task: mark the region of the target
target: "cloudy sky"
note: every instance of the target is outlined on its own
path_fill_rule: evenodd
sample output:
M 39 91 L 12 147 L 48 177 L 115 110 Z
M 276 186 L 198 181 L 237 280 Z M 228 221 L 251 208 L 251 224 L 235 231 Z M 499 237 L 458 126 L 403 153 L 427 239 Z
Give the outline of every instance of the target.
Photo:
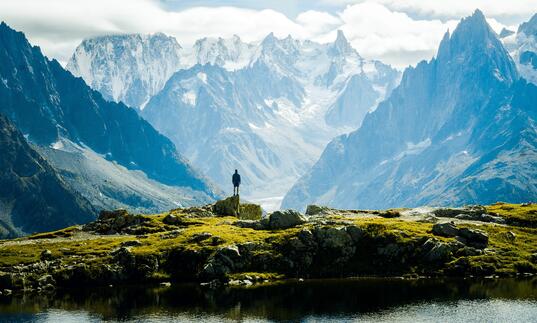
M 176 37 L 183 46 L 190 46 L 196 39 L 207 36 L 229 37 L 236 33 L 245 41 L 258 41 L 272 31 L 278 37 L 292 36 L 301 39 L 310 39 L 321 42 L 334 41 L 338 29 L 342 29 L 352 44 L 364 57 L 380 59 L 401 68 L 433 56 L 440 40 L 447 29 L 453 30 L 460 18 L 469 15 L 478 7 L 484 12 L 493 28 L 498 32 L 504 27 L 515 30 L 520 23 L 529 19 L 537 10 L 537 0 L 308 0 L 248 0 L 20 0 L 0 0 L 0 19 L 17 29 L 25 32 L 32 42 L 40 46 L 47 55 L 65 63 L 82 39 L 103 34 L 163 32 Z

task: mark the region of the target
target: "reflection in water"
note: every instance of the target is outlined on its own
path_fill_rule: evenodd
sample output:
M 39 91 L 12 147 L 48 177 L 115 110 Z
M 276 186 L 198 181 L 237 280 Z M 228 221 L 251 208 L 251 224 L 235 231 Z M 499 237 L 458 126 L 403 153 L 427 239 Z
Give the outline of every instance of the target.
M 437 321 L 440 316 L 442 321 L 456 321 L 478 319 L 482 321 L 534 321 L 537 317 L 537 278 L 521 280 L 509 279 L 463 280 L 441 280 L 423 279 L 417 280 L 373 279 L 319 280 L 301 282 L 293 281 L 282 284 L 252 288 L 225 288 L 213 290 L 193 285 L 180 285 L 169 288 L 131 287 L 84 290 L 61 290 L 50 296 L 26 295 L 0 300 L 0 321 L 22 322 L 27 321 L 59 321 L 88 322 L 104 320 L 121 321 L 175 321 L 276 320 L 301 321 L 359 320 L 376 321 Z

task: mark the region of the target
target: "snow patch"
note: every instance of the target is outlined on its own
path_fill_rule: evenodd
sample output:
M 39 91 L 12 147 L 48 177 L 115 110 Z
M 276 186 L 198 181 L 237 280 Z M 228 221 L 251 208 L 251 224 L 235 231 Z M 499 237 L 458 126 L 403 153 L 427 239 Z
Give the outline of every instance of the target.
M 207 84 L 207 74 L 202 72 L 198 72 L 200 73 L 197 73 L 197 76 L 203 83 Z
M 196 93 L 192 90 L 185 92 L 182 96 L 181 100 L 186 104 L 188 105 L 195 106 L 197 101 L 197 97 Z

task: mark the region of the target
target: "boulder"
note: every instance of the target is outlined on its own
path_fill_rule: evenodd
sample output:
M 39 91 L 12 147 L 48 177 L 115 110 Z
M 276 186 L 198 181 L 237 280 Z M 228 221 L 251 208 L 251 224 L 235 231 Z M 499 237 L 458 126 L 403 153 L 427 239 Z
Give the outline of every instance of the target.
M 218 216 L 233 216 L 238 217 L 239 213 L 240 199 L 238 195 L 234 195 L 236 196 L 229 197 L 223 200 L 220 200 L 215 203 L 213 207 L 213 212 Z
M 485 249 L 488 245 L 488 235 L 480 230 L 476 230 L 467 228 L 461 228 L 458 235 L 457 239 L 465 244 L 479 249 Z
M 220 279 L 232 271 L 241 267 L 241 255 L 238 246 L 233 245 L 229 246 L 223 247 L 217 250 L 207 261 L 199 274 L 200 278 L 211 280 L 214 279 Z
M 424 256 L 427 261 L 433 263 L 444 262 L 450 259 L 452 253 L 452 249 L 450 245 L 446 243 L 437 240 L 433 238 L 429 238 L 429 239 L 425 241 L 421 248 L 424 252 Z
M 121 247 L 111 252 L 112 258 L 119 264 L 125 268 L 132 268 L 135 266 L 136 262 L 134 254 L 131 251 L 129 247 Z
M 244 203 L 246 204 L 240 204 L 239 209 L 239 213 L 238 218 L 244 220 L 260 220 L 262 216 L 262 209 L 260 205 L 248 203 Z
M 459 233 L 459 229 L 452 223 L 437 223 L 432 226 L 432 233 L 435 235 L 446 237 L 454 237 L 458 235 Z
M 176 225 L 180 223 L 181 222 L 179 218 L 179 217 L 176 216 L 172 214 L 168 214 L 163 220 L 164 225 L 165 224 L 172 225 Z
M 308 205 L 306 209 L 306 213 L 305 214 L 310 216 L 317 215 L 324 213 L 330 210 L 330 208 L 324 206 L 312 205 Z
M 306 219 L 299 212 L 292 210 L 285 210 L 281 211 L 276 211 L 270 214 L 268 218 L 268 227 L 271 229 L 284 229 L 296 226 L 305 223 Z

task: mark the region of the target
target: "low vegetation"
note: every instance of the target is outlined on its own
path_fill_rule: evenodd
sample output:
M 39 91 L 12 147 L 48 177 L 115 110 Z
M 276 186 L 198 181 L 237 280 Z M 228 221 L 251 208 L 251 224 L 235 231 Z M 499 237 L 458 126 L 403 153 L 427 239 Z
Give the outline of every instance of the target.
M 207 208 L 176 209 L 162 214 L 134 216 L 124 211 L 108 212 L 97 221 L 84 226 L 77 226 L 17 239 L 0 241 L 0 292 L 4 289 L 34 288 L 43 289 L 76 284 L 105 284 L 135 281 L 212 281 L 250 284 L 294 277 L 298 278 L 364 276 L 464 276 L 468 275 L 485 276 L 491 275 L 506 276 L 537 273 L 537 235 L 535 205 L 501 203 L 486 207 L 486 211 L 508 219 L 508 224 L 462 221 L 456 223 L 457 230 L 469 229 L 474 234 L 484 235 L 488 238 L 486 246 L 477 247 L 459 236 L 446 236 L 433 234 L 434 221 L 415 220 L 401 217 L 403 210 L 375 211 L 341 211 L 312 215 L 305 219 L 302 215 L 291 212 L 277 212 L 279 219 L 246 220 L 231 216 L 219 216 Z M 269 223 L 279 223 L 283 228 L 265 226 Z M 451 220 L 443 218 L 444 223 Z

